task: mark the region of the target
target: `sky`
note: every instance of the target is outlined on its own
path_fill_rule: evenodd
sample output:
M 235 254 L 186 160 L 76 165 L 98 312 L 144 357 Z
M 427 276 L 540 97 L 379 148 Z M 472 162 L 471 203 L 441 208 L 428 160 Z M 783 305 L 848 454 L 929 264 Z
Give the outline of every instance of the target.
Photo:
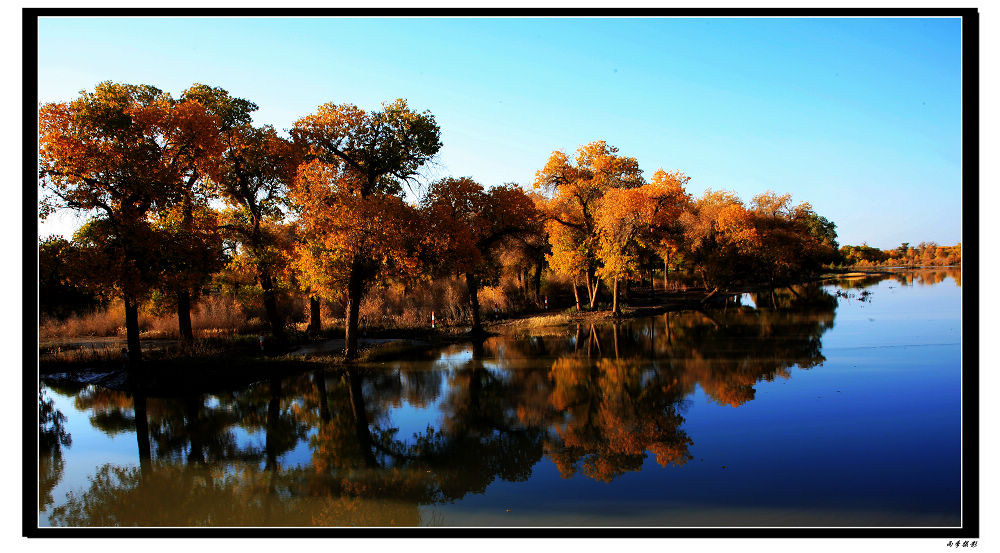
M 425 182 L 448 176 L 468 176 L 487 186 L 513 182 L 528 189 L 553 150 L 572 152 L 585 143 L 602 139 L 637 160 L 648 178 L 658 168 L 681 171 L 691 177 L 687 190 L 699 197 L 706 189 L 735 191 L 746 203 L 763 191 L 786 192 L 836 223 L 840 243 L 892 248 L 903 242 L 951 245 L 961 241 L 961 23 L 959 19 L 887 18 L 402 18 L 118 18 L 82 17 L 39 19 L 38 102 L 69 101 L 103 81 L 150 84 L 177 96 L 194 82 L 218 86 L 260 105 L 253 120 L 283 131 L 324 103 L 353 103 L 367 110 L 401 97 L 414 109 L 431 111 L 440 125 L 443 147 L 434 163 L 421 173 Z M 70 234 L 80 219 L 64 213 L 42 223 L 40 234 Z

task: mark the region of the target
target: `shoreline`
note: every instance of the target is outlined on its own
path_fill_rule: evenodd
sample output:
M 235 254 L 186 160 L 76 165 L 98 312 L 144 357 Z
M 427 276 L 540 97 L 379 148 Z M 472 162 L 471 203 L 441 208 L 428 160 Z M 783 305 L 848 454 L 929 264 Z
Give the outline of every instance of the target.
M 674 311 L 699 310 L 725 301 L 733 296 L 766 290 L 767 286 L 739 286 L 725 291 L 691 288 L 687 290 L 647 292 L 630 298 L 620 305 L 620 313 L 616 315 L 609 310 L 577 311 L 572 307 L 547 311 L 527 311 L 496 320 L 484 320 L 482 335 L 471 335 L 469 325 L 441 326 L 437 328 L 387 328 L 367 329 L 359 340 L 359 359 L 346 362 L 341 353 L 345 339 L 328 337 L 292 343 L 279 350 L 261 353 L 246 337 L 237 337 L 228 342 L 216 342 L 212 351 L 181 351 L 179 355 L 144 360 L 143 388 L 164 392 L 180 392 L 232 386 L 312 370 L 339 367 L 372 368 L 375 364 L 420 356 L 449 345 L 468 344 L 497 335 L 517 333 L 539 328 L 566 327 L 576 324 L 593 324 L 652 316 Z M 112 360 L 54 360 L 44 349 L 60 349 L 65 346 L 85 350 L 99 344 L 105 347 L 124 343 L 124 339 L 115 337 L 73 337 L 58 341 L 49 341 L 39 349 L 38 368 L 40 380 L 55 384 L 74 385 L 100 384 L 116 388 L 133 385 L 126 370 Z M 798 284 L 836 279 L 864 278 L 922 269 L 864 267 L 824 272 Z M 145 351 L 156 354 L 174 347 L 184 348 L 179 340 L 149 339 Z

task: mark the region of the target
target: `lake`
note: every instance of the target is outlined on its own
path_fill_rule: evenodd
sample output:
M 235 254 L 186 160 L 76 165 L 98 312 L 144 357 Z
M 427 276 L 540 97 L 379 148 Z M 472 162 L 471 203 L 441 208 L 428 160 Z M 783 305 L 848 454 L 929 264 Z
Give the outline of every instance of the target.
M 148 397 L 91 385 L 42 384 L 40 398 L 39 526 L 294 526 L 799 527 L 957 527 L 961 525 L 961 273 L 956 270 L 926 270 L 817 283 L 740 296 L 705 311 L 679 311 L 612 324 L 533 328 L 490 338 L 480 345 L 453 346 L 409 360 L 324 369 L 186 397 Z

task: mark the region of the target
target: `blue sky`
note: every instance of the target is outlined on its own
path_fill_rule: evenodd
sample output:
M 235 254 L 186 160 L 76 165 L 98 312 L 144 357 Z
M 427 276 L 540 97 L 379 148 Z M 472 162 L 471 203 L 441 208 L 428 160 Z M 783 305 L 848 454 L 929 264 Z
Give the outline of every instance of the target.
M 39 101 L 66 101 L 103 80 L 151 84 L 176 95 L 195 82 L 222 87 L 261 106 L 254 121 L 285 129 L 324 102 L 353 103 L 369 110 L 401 96 L 415 109 L 432 111 L 441 127 L 444 148 L 423 177 L 470 176 L 487 186 L 513 181 L 527 188 L 553 149 L 572 150 L 601 138 L 637 160 L 648 176 L 658 168 L 683 171 L 692 178 L 688 190 L 699 196 L 706 188 L 735 190 L 746 202 L 762 191 L 788 192 L 837 224 L 841 244 L 867 243 L 884 248 L 927 240 L 949 245 L 961 241 L 960 19 L 845 19 L 551 18 L 547 19 L 389 18 L 42 18 L 39 22 Z M 41 233 L 67 232 L 74 220 L 65 215 L 43 225 Z

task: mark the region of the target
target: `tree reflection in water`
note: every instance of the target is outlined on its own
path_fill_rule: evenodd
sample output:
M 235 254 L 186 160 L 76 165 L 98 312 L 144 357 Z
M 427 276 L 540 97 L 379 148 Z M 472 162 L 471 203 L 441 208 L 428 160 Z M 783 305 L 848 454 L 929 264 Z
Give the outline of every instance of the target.
M 61 525 L 257 525 L 416 525 L 426 522 L 419 507 L 481 494 L 495 481 L 526 482 L 543 456 L 553 461 L 565 479 L 578 475 L 605 482 L 644 468 L 648 457 L 663 467 L 680 467 L 689 461 L 694 438 L 683 429 L 687 399 L 699 387 L 716 403 L 737 407 L 753 399 L 757 382 L 789 377 L 791 367 L 810 368 L 823 363 L 820 336 L 832 326 L 837 300 L 815 285 L 782 289 L 752 298 L 757 308 L 731 300 L 710 311 L 687 311 L 610 324 L 535 331 L 532 336 L 495 336 L 465 351 L 454 347 L 451 352 L 465 357 L 446 366 L 417 361 L 321 370 L 260 383 L 243 390 L 178 398 L 159 398 L 93 388 L 80 392 L 75 405 L 90 412 L 92 424 L 108 433 L 137 432 L 139 467 L 102 465 L 90 479 L 90 486 L 53 510 L 52 522 Z M 411 436 L 401 436 L 393 417 L 403 403 L 435 412 L 431 423 Z
M 55 408 L 54 400 L 48 397 L 44 391 L 40 391 L 38 396 L 39 438 L 39 510 L 43 512 L 53 503 L 52 491 L 62 478 L 65 464 L 62 455 L 62 447 L 70 447 L 72 443 L 72 438 L 65 428 L 66 417 L 62 412 Z

